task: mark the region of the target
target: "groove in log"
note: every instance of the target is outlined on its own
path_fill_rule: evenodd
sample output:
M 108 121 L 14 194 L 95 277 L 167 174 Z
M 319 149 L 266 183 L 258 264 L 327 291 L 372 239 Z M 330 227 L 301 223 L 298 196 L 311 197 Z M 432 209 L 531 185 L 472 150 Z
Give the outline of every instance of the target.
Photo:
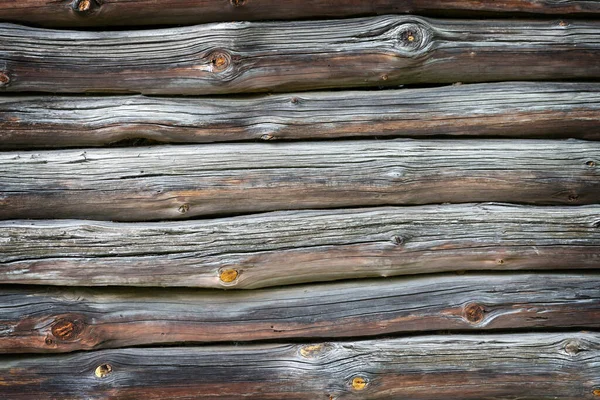
M 359 337 L 398 333 L 444 330 L 471 330 L 551 328 L 600 328 L 600 274 L 471 275 L 470 276 L 433 276 L 287 287 L 282 289 L 243 291 L 209 291 L 142 289 L 99 290 L 81 289 L 0 288 L 0 353 L 58 352 L 176 343 L 270 340 L 296 338 L 322 338 Z
M 399 135 L 415 137 L 437 135 L 527 137 L 573 137 L 600 140 L 600 83 L 521 83 L 477 84 L 425 89 L 344 92 L 298 93 L 251 98 L 162 98 L 138 96 L 89 97 L 25 96 L 0 98 L 0 147 L 5 149 L 105 145 L 127 139 L 146 139 L 163 142 L 212 142 L 245 140 L 318 139 L 359 136 L 382 136 Z
M 552 399 L 573 400 L 596 399 L 600 381 L 600 333 L 545 333 L 541 334 L 470 335 L 432 336 L 337 343 L 287 344 L 177 348 L 135 348 L 59 355 L 3 357 L 0 367 L 0 378 L 3 394 L 12 400 L 47 399 L 220 399 L 404 399 L 435 400 L 447 398 L 468 400 L 491 399 L 512 399 L 529 400 Z
M 341 87 L 394 86 L 407 83 L 441 83 L 520 80 L 600 79 L 600 21 L 579 21 L 451 20 L 432 20 L 411 16 L 385 16 L 345 20 L 251 23 L 225 23 L 167 29 L 107 32 L 81 32 L 40 29 L 0 23 L 0 68 L 3 78 L 0 82 L 0 90 L 13 91 L 145 93 L 152 94 L 220 94 L 238 92 L 285 91 Z
M 120 223 L 85 221 L 6 221 L 0 223 L 0 283 L 71 285 L 87 286 L 92 285 L 177 286 L 224 288 L 254 288 L 306 282 L 464 270 L 573 269 L 600 268 L 600 206 L 562 207 L 535 207 L 483 204 L 479 205 L 451 205 L 328 211 L 293 211 L 209 220 L 149 223 Z
M 129 221 L 179 219 L 206 215 L 244 213 L 291 209 L 326 208 L 404 204 L 453 203 L 488 201 L 536 204 L 587 204 L 600 202 L 600 143 L 574 140 L 560 141 L 530 140 L 387 140 L 383 141 L 342 141 L 326 142 L 221 144 L 133 148 L 8 152 L 0 153 L 0 219 L 76 218 Z
M 240 20 L 276 20 L 358 16 L 363 15 L 409 13 L 439 15 L 469 15 L 496 13 L 569 14 L 595 16 L 600 13 L 600 4 L 596 1 L 560 0 L 485 0 L 481 1 L 463 0 L 351 0 L 341 1 L 319 0 L 288 0 L 284 1 L 266 0 L 91 0 L 60 1 L 51 0 L 0 0 L 0 19 L 23 23 L 60 27 L 87 26 L 118 26 L 172 24 L 192 24 L 210 22 Z

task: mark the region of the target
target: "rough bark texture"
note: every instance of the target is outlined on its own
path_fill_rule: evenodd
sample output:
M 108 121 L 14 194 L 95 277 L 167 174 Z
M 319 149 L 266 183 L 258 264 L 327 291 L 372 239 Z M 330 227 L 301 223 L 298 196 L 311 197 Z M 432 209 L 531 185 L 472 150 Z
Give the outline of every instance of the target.
M 289 0 L 283 1 L 263 0 L 91 0 L 87 4 L 83 1 L 29 0 L 0 0 L 0 19 L 5 20 L 49 26 L 120 26 L 166 24 L 190 24 L 219 21 L 246 20 L 296 19 L 331 17 L 343 17 L 365 15 L 410 13 L 438 15 L 486 15 L 493 13 L 562 14 L 569 14 L 593 16 L 600 14 L 600 6 L 597 1 L 557 0 L 486 0 L 482 1 L 462 0 L 348 0 L 342 1 L 320 0 Z
M 600 267 L 600 206 L 564 207 L 525 207 L 484 204 L 480 205 L 453 205 L 331 211 L 294 211 L 212 220 L 148 223 L 119 223 L 84 221 L 8 221 L 0 223 L 0 283 L 81 285 L 191 286 L 221 288 L 253 288 L 316 281 L 464 270 L 571 269 Z
M 399 136 L 499 136 L 520 138 L 533 137 L 574 137 L 600 140 L 600 83 L 520 83 L 477 84 L 435 88 L 374 91 L 293 93 L 255 98 L 164 98 L 137 96 L 91 97 L 21 96 L 0 98 L 0 149 L 83 146 L 100 146 L 128 139 L 146 139 L 162 142 L 212 142 L 245 140 L 318 139 L 359 136 L 370 137 Z
M 0 219 L 38 218 L 77 218 L 132 221 L 188 218 L 194 216 L 308 208 L 331 208 L 378 205 L 492 201 L 540 204 L 586 204 L 600 202 L 600 143 L 580 141 L 506 140 L 463 140 L 443 141 L 392 140 L 388 141 L 350 141 L 295 143 L 219 144 L 179 146 L 0 153 L 0 167 L 3 171 L 0 183 Z
M 271 340 L 295 338 L 317 338 L 362 337 L 395 333 L 422 332 L 441 330 L 467 330 L 557 328 L 600 328 L 600 274 L 575 274 L 495 275 L 480 274 L 471 276 L 434 276 L 301 286 L 279 289 L 244 291 L 196 291 L 176 289 L 162 290 L 123 290 L 56 289 L 1 287 L 0 292 L 0 353 L 55 352 L 173 343 Z
M 432 20 L 410 16 L 387 16 L 346 20 L 255 23 L 225 23 L 170 29 L 105 32 L 54 31 L 7 24 L 0 24 L 0 49 L 1 91 L 83 92 L 129 92 L 157 94 L 219 94 L 241 92 L 301 90 L 338 87 L 387 86 L 409 83 L 433 83 L 523 80 L 600 79 L 600 21 Z
M 11 399 L 159 399 L 337 399 L 401 399 L 437 400 L 442 398 L 463 399 L 515 399 L 526 400 L 559 399 L 568 400 L 597 399 L 596 392 L 600 384 L 600 336 L 596 333 L 539 334 L 424 336 L 420 337 L 339 343 L 290 344 L 176 348 L 139 348 L 48 356 L 5 357 L 0 365 L 0 377 L 3 393 Z

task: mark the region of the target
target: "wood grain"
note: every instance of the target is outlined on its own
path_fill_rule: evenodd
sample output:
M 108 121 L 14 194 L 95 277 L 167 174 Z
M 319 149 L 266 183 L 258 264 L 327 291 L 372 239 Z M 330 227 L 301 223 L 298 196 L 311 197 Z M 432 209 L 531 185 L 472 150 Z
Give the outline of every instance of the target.
M 328 0 L 288 0 L 284 1 L 264 0 L 92 0 L 88 3 L 81 1 L 31 0 L 0 0 L 0 19 L 23 23 L 62 27 L 85 26 L 122 26 L 168 24 L 191 24 L 220 21 L 245 20 L 299 19 L 331 17 L 343 17 L 364 15 L 409 13 L 439 15 L 488 15 L 492 13 L 563 14 L 569 14 L 593 16 L 600 14 L 600 5 L 595 1 L 561 0 L 485 0 L 481 1 L 459 0 L 377 0 L 373 1 L 359 0 L 334 1 Z
M 552 399 L 572 400 L 597 399 L 594 393 L 600 385 L 600 335 L 596 333 L 545 333 L 537 334 L 429 336 L 335 343 L 287 344 L 177 348 L 135 348 L 48 356 L 4 357 L 0 366 L 0 378 L 3 394 L 12 400 L 29 399 L 173 399 L 311 399 L 404 399 L 435 400 L 442 398 L 465 399 L 512 399 L 529 400 Z
M 408 83 L 438 83 L 525 80 L 587 80 L 600 78 L 600 21 L 432 20 L 410 16 L 385 16 L 346 20 L 249 23 L 225 23 L 166 29 L 92 32 L 50 30 L 0 23 L 0 90 L 9 91 L 144 93 L 149 94 L 221 94 L 243 92 L 285 91 L 344 87 L 395 86 Z
M 306 282 L 464 270 L 587 269 L 600 267 L 600 206 L 562 207 L 527 207 L 481 204 L 324 211 L 292 211 L 222 219 L 150 223 L 119 223 L 84 221 L 7 221 L 0 223 L 0 283 L 80 285 L 188 286 L 220 288 L 253 288 Z
M 198 216 L 259 212 L 285 209 L 332 208 L 362 206 L 493 201 L 538 204 L 587 204 L 600 202 L 600 143 L 584 141 L 506 140 L 387 140 L 383 141 L 336 141 L 332 142 L 221 144 L 132 148 L 7 152 L 0 153 L 0 219 L 41 218 L 75 218 L 130 221 L 180 219 Z
M 479 274 L 470 276 L 432 276 L 297 286 L 280 289 L 241 291 L 205 291 L 174 289 L 134 289 L 110 290 L 25 288 L 7 286 L 0 288 L 0 353 L 60 352 L 174 343 L 213 342 L 326 338 L 361 337 L 396 333 L 465 330 L 554 328 L 600 328 L 600 274 L 507 274 L 499 275 Z
M 13 96 L 0 98 L 0 149 L 87 146 L 100 146 L 131 139 L 145 139 L 161 142 L 212 142 L 252 140 L 320 139 L 346 137 L 425 136 L 497 136 L 523 138 L 575 137 L 596 140 L 600 139 L 600 83 L 541 83 L 520 82 L 516 83 L 476 84 L 424 89 L 369 91 L 295 93 L 251 98 L 174 98 L 135 96 L 92 97 L 66 96 Z

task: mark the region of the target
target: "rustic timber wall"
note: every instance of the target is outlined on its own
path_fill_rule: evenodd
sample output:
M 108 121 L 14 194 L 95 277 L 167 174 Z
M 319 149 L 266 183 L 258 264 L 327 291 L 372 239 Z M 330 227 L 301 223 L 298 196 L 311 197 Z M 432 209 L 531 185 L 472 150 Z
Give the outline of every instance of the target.
M 285 0 L 0 0 L 0 399 L 530 399 L 600 399 L 600 1 L 466 0 Z

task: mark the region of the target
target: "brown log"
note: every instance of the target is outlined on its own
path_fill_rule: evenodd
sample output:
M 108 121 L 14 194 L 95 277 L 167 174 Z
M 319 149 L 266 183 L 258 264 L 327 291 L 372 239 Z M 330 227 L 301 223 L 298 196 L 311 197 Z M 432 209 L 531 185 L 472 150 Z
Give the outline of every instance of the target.
M 91 92 L 206 95 L 245 92 L 286 91 L 342 87 L 395 86 L 408 83 L 440 83 L 521 80 L 587 80 L 600 78 L 600 21 L 446 20 L 432 20 L 410 16 L 386 16 L 345 20 L 249 23 L 225 23 L 153 30 L 87 32 L 50 30 L 0 23 L 0 91 Z
M 245 291 L 241 292 L 169 289 L 113 289 L 107 290 L 4 287 L 0 289 L 0 353 L 57 352 L 175 343 L 214 342 L 268 340 L 361 337 L 398 333 L 463 330 L 558 328 L 600 328 L 600 274 L 575 274 L 495 275 L 432 276 L 296 286 L 279 289 Z
M 287 399 L 407 399 L 424 400 L 455 399 L 459 400 L 502 399 L 538 400 L 543 399 L 580 400 L 595 400 L 600 392 L 600 335 L 596 333 L 545 333 L 533 334 L 423 336 L 419 337 L 335 343 L 288 344 L 177 348 L 138 348 L 56 355 L 5 357 L 0 364 L 0 388 L 5 398 L 13 400 L 50 399 L 109 399 L 130 400 L 143 398 L 148 400 L 233 399 L 257 399 L 264 400 Z
M 600 83 L 543 83 L 521 82 L 516 83 L 476 84 L 424 89 L 369 91 L 295 93 L 254 98 L 168 98 L 137 96 L 88 97 L 48 96 L 14 96 L 0 98 L 0 147 L 5 149 L 105 145 L 124 140 L 145 139 L 162 142 L 214 142 L 247 140 L 318 139 L 346 137 L 425 136 L 496 136 L 521 138 L 534 137 L 544 138 L 571 137 L 600 140 Z
M 332 142 L 223 144 L 129 148 L 11 152 L 0 153 L 0 219 L 41 218 L 74 218 L 131 221 L 179 219 L 206 215 L 244 213 L 291 209 L 492 201 L 535 204 L 588 204 L 600 202 L 600 143 L 584 141 L 508 140 L 388 140 L 384 141 L 336 141 Z
M 600 206 L 566 207 L 524 207 L 485 204 L 481 205 L 453 205 L 333 211 L 293 211 L 222 219 L 151 223 L 118 223 L 83 221 L 9 221 L 0 223 L 0 283 L 71 285 L 85 286 L 94 285 L 179 286 L 223 288 L 252 288 L 308 282 L 463 270 L 588 269 L 600 267 Z
M 0 0 L 0 19 L 22 23 L 61 27 L 84 26 L 116 26 L 174 24 L 190 24 L 220 21 L 246 20 L 299 19 L 385 14 L 412 13 L 424 15 L 487 15 L 491 13 L 526 14 L 568 14 L 594 16 L 600 14 L 600 5 L 595 1 L 561 0 L 485 0 L 481 1 L 463 0 L 352 0 L 337 1 L 325 0 L 287 0 L 283 1 L 265 0 L 83 0 L 66 1 L 45 0 Z

